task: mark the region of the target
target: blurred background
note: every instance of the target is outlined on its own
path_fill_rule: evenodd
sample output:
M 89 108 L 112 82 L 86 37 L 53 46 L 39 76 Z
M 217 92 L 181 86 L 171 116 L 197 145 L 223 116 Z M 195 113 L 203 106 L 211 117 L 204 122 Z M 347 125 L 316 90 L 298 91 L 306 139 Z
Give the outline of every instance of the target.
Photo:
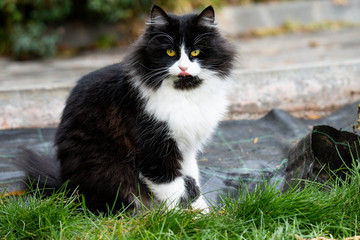
M 82 75 L 106 65 L 121 61 L 128 47 L 140 34 L 148 17 L 151 8 L 154 3 L 168 11 L 180 14 L 196 11 L 213 4 L 216 12 L 216 20 L 221 31 L 233 44 L 238 57 L 233 76 L 234 86 L 230 95 L 231 99 L 230 112 L 226 119 L 252 119 L 261 117 L 274 108 L 280 108 L 298 117 L 316 119 L 332 112 L 347 104 L 360 99 L 360 0 L 184 0 L 178 1 L 166 0 L 0 0 L 0 129 L 57 126 L 68 93 Z
M 49 0 L 0 0 L 0 54 L 19 60 L 25 60 L 43 58 L 48 58 L 56 56 L 70 56 L 82 51 L 90 49 L 105 49 L 128 43 L 138 36 L 153 4 L 157 4 L 166 10 L 179 14 L 191 11 L 211 5 L 218 9 L 227 6 L 243 6 L 256 3 L 267 2 L 274 2 L 274 0 L 185 0 L 178 1 L 164 0 Z

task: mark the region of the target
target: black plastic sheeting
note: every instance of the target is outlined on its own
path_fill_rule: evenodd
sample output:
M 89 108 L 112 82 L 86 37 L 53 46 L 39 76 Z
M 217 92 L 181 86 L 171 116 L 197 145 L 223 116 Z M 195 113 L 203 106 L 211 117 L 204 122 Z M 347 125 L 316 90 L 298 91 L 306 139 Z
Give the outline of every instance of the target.
M 288 189 L 288 183 L 293 184 L 299 179 L 314 179 L 324 183 L 329 177 L 322 171 L 324 163 L 332 169 L 344 165 L 344 157 L 335 157 L 331 159 L 327 156 L 338 156 L 342 145 L 344 152 L 351 145 L 356 144 L 357 136 L 348 132 L 353 132 L 353 126 L 357 124 L 357 110 L 359 102 L 345 106 L 333 114 L 317 120 L 298 119 L 283 111 L 278 109 L 271 110 L 265 117 L 255 120 L 223 121 L 215 133 L 211 142 L 198 157 L 201 175 L 202 191 L 205 196 L 210 202 L 215 203 L 225 194 L 230 194 L 236 198 L 240 186 L 247 187 L 250 191 L 262 185 L 264 181 L 276 184 L 277 188 L 284 190 Z M 33 149 L 46 154 L 53 154 L 53 140 L 56 129 L 51 128 L 43 129 L 26 129 L 4 130 L 0 131 L 0 191 L 5 190 L 9 191 L 20 190 L 20 179 L 25 175 L 13 165 L 23 148 Z M 360 151 L 357 146 L 349 152 L 353 153 L 346 157 L 358 158 L 357 151 Z M 318 125 L 330 125 L 328 126 L 316 126 Z

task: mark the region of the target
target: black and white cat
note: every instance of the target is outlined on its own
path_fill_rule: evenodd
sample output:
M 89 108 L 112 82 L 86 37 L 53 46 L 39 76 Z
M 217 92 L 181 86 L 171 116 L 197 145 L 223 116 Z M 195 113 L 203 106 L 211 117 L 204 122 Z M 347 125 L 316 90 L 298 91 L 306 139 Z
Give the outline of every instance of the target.
M 134 45 L 130 53 L 121 63 L 108 66 L 84 76 L 73 89 L 68 99 L 55 138 L 56 156 L 53 160 L 29 153 L 20 165 L 27 173 L 30 180 L 38 180 L 40 184 L 56 189 L 69 179 L 68 188 L 72 190 L 76 189 L 85 196 L 86 204 L 91 211 L 107 211 L 109 207 L 116 211 L 124 207 L 132 209 L 152 205 L 152 200 L 166 204 L 170 209 L 180 205 L 207 211 L 207 205 L 200 192 L 199 170 L 196 159 L 197 154 L 209 139 L 226 110 L 228 84 L 226 80 L 232 68 L 234 57 L 234 51 L 220 34 L 214 23 L 214 9 L 210 6 L 198 14 L 189 14 L 181 16 L 166 13 L 159 6 L 154 6 L 151 11 L 151 15 L 143 34 Z

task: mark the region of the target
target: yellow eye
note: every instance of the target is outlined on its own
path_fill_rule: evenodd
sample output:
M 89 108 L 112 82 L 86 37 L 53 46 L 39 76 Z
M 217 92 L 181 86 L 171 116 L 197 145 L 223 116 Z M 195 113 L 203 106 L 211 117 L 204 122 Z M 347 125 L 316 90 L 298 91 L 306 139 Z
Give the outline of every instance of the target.
M 195 57 L 199 55 L 200 54 L 200 50 L 195 50 L 191 51 L 190 55 L 191 53 L 191 56 Z
M 172 57 L 176 55 L 176 52 L 175 51 L 171 49 L 167 49 L 166 51 L 167 55 Z

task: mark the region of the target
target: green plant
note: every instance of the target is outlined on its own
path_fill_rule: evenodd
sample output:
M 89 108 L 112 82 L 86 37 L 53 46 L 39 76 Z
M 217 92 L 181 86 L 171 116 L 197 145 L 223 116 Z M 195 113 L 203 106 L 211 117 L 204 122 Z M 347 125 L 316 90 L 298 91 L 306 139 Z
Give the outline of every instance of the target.
M 71 0 L 2 0 L 0 3 L 0 21 L 3 25 L 0 31 L 0 54 L 10 54 L 19 59 L 41 58 L 54 56 L 56 52 L 56 48 L 57 38 L 56 33 L 49 33 L 49 29 L 47 29 L 47 25 L 61 22 L 68 16 L 71 10 L 72 2 Z
M 140 16 L 150 9 L 154 1 L 152 0 L 88 0 L 87 5 L 88 9 L 94 13 L 100 15 L 102 19 L 111 22 L 115 22 L 128 19 L 133 19 Z
M 45 34 L 45 26 L 40 22 L 34 22 L 26 25 L 16 25 L 13 30 L 13 33 L 11 37 L 12 50 L 12 54 L 15 58 L 23 60 L 25 59 L 42 58 L 47 58 L 55 56 L 56 52 L 56 44 L 58 38 L 56 34 Z
M 32 4 L 30 5 L 32 9 L 32 10 L 30 14 L 30 18 L 39 21 L 50 23 L 62 22 L 64 20 L 68 17 L 72 10 L 73 1 L 69 0 L 33 0 L 31 1 L 27 1 Z
M 116 44 L 116 37 L 111 35 L 104 35 L 100 37 L 99 37 L 95 43 L 95 46 L 100 49 L 110 49 L 110 48 L 115 46 Z

